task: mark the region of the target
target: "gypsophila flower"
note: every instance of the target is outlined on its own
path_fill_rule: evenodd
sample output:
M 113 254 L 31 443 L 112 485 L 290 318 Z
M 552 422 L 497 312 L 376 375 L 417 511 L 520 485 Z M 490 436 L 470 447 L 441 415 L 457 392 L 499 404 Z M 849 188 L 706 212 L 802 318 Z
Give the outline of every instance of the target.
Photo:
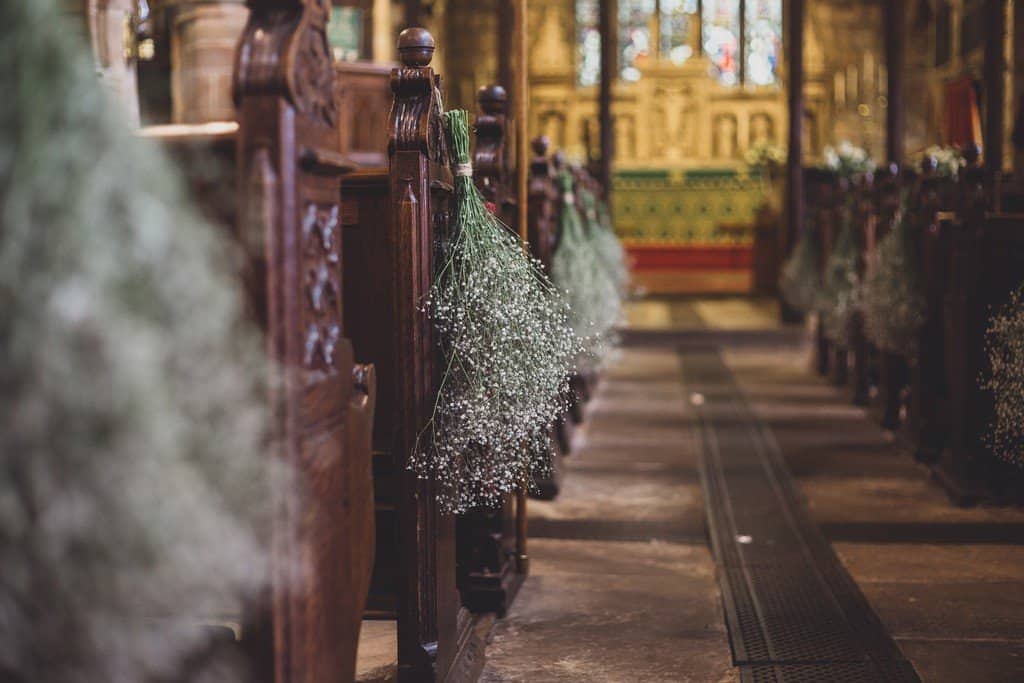
M 272 512 L 265 428 L 274 422 L 266 407 L 265 361 L 259 329 L 247 322 L 240 283 L 234 271 L 241 259 L 224 234 L 191 209 L 180 173 L 155 144 L 142 140 L 106 97 L 81 37 L 52 0 L 0 3 L 0 188 L 0 387 L 0 567 L 0 679 L 12 683 L 66 683 L 74 681 L 252 681 L 253 673 L 221 647 L 212 657 L 210 633 L 198 625 L 239 613 L 266 588 Z
M 558 178 L 563 194 L 563 204 L 560 216 L 558 245 L 552 259 L 552 279 L 557 287 L 565 293 L 570 305 L 572 327 L 577 336 L 584 340 L 584 348 L 577 360 L 577 365 L 584 370 L 590 370 L 598 366 L 615 342 L 615 327 L 620 317 L 620 291 L 614 276 L 604 264 L 600 253 L 590 238 L 574 201 L 572 176 L 566 170 Z
M 1019 289 L 1011 293 L 1008 302 L 992 315 L 986 330 L 986 348 L 989 364 L 987 376 L 982 377 L 982 386 L 992 393 L 994 401 L 994 417 L 986 435 L 986 441 L 996 455 L 1008 462 L 1024 468 L 1024 293 Z
M 813 227 L 807 227 L 801 235 L 793 251 L 783 265 L 779 280 L 779 289 L 785 301 L 795 309 L 807 314 L 815 308 L 821 286 L 821 276 L 819 266 L 819 249 L 817 235 Z
M 938 177 L 947 178 L 955 178 L 966 165 L 966 160 L 960 150 L 954 147 L 950 147 L 937 145 L 933 145 L 925 149 L 919 157 L 918 162 L 926 158 L 932 158 L 935 162 L 935 173 Z
M 911 357 L 917 356 L 918 336 L 925 319 L 925 304 L 921 289 L 919 267 L 912 243 L 907 216 L 907 198 L 905 194 L 900 208 L 893 220 L 893 228 L 880 241 L 868 260 L 862 298 L 866 336 L 879 348 Z
M 410 464 L 413 470 L 440 483 L 439 503 L 447 512 L 461 512 L 474 507 L 499 507 L 505 495 L 528 485 L 532 477 L 546 474 L 551 468 L 550 429 L 556 418 L 568 408 L 569 378 L 582 345 L 570 327 L 568 305 L 544 274 L 538 261 L 529 257 L 522 241 L 487 209 L 470 176 L 458 175 L 456 179 L 454 216 L 449 244 L 424 306 L 437 331 L 441 344 L 442 376 L 431 418 L 420 435 Z M 466 111 L 454 111 L 444 114 L 455 165 L 469 163 L 469 125 Z
M 760 168 L 774 166 L 780 166 L 786 162 L 786 152 L 784 148 L 769 141 L 760 141 L 750 146 L 744 155 L 744 159 L 749 166 Z
M 621 316 L 621 303 L 626 294 L 629 284 L 629 273 L 625 250 L 614 230 L 607 204 L 597 199 L 589 189 L 583 188 L 580 193 L 587 221 L 587 232 L 592 242 L 593 247 L 601 262 L 607 270 L 616 286 L 619 296 L 617 301 L 609 302 L 620 309 L 617 317 Z
M 865 149 L 855 146 L 846 140 L 839 143 L 836 147 L 826 146 L 823 152 L 825 167 L 835 172 L 842 177 L 851 177 L 862 174 L 874 172 L 875 164 Z
M 849 346 L 855 313 L 858 309 L 861 284 L 858 269 L 858 253 L 853 226 L 853 208 L 849 202 L 842 207 L 840 215 L 841 224 L 839 233 L 833 246 L 826 265 L 821 292 L 818 302 L 818 308 L 822 315 L 826 336 L 843 346 Z

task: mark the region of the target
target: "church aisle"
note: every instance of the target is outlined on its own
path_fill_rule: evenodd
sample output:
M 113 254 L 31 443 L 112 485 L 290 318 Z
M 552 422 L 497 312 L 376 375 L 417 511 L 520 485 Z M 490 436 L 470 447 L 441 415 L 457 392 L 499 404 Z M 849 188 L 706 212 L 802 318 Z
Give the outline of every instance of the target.
M 1024 680 L 1024 509 L 1008 507 L 955 508 L 939 485 L 875 423 L 867 419 L 864 410 L 848 404 L 846 396 L 809 371 L 807 351 L 799 347 L 729 349 L 724 355 L 752 409 L 776 437 L 789 469 L 809 505 L 813 517 L 897 644 L 927 683 L 960 683 L 964 681 L 1013 682 Z
M 699 467 L 702 447 L 684 365 L 717 350 L 750 409 L 777 442 L 800 495 L 807 499 L 809 512 L 891 638 L 924 682 L 950 683 L 968 680 L 1024 681 L 1024 510 L 983 506 L 967 509 L 953 507 L 940 487 L 862 409 L 849 405 L 847 397 L 808 370 L 809 353 L 800 331 L 762 325 L 758 306 L 722 301 L 647 301 L 631 309 L 627 344 L 606 375 L 569 459 L 563 492 L 555 503 L 531 502 L 531 574 L 507 618 L 496 625 L 488 649 L 484 682 L 611 681 L 740 681 L 740 669 L 734 667 L 712 555 L 707 546 Z
M 567 475 L 561 496 L 554 503 L 531 502 L 531 573 L 507 618 L 498 624 L 488 649 L 484 681 L 556 682 L 692 681 L 702 683 L 739 680 L 734 673 L 711 556 L 706 544 L 696 442 L 682 388 L 678 356 L 672 347 L 648 349 L 625 348 L 610 369 L 589 408 L 584 428 L 578 432 L 575 453 L 566 460 Z

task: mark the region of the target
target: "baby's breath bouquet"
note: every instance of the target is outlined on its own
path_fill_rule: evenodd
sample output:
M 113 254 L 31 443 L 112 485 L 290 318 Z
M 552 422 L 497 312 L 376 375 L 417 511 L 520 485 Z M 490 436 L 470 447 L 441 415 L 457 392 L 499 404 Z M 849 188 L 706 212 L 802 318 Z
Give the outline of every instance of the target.
M 867 264 L 867 275 L 862 296 L 866 336 L 879 348 L 910 357 L 917 356 L 918 336 L 925 317 L 925 305 L 920 283 L 919 266 L 910 234 L 905 195 L 892 229 L 879 243 Z
M 938 177 L 945 178 L 955 178 L 966 165 L 966 160 L 960 150 L 954 147 L 950 147 L 937 145 L 933 145 L 925 149 L 921 154 L 919 160 L 930 158 L 935 161 L 935 173 Z
M 858 253 L 853 224 L 853 210 L 848 202 L 842 209 L 840 230 L 826 265 L 819 307 L 822 313 L 826 335 L 841 345 L 848 345 L 854 316 L 859 304 L 860 276 L 858 269 Z
M 746 163 L 750 166 L 756 168 L 763 168 L 783 165 L 786 161 L 786 152 L 784 148 L 769 141 L 760 141 L 749 147 L 744 156 Z
M 450 238 L 424 307 L 440 336 L 442 374 L 432 416 L 420 435 L 410 466 L 422 476 L 434 476 L 441 484 L 440 503 L 448 512 L 462 512 L 472 507 L 500 507 L 505 494 L 527 486 L 531 477 L 549 471 L 551 454 L 550 426 L 568 408 L 568 380 L 582 345 L 570 326 L 568 305 L 544 274 L 539 263 L 529 257 L 522 241 L 489 210 L 473 183 L 469 157 L 469 116 L 461 109 L 444 114 L 455 167 L 455 206 Z
M 198 625 L 222 614 L 240 614 L 244 602 L 263 591 L 269 561 L 269 503 L 265 369 L 260 333 L 247 319 L 235 269 L 240 257 L 222 234 L 191 209 L 181 176 L 158 148 L 134 135 L 133 127 L 107 99 L 82 39 L 51 0 L 0 3 L 0 189 L 0 489 L 0 679 L 14 683 L 185 680 L 249 681 L 253 674 L 222 659 L 204 660 L 210 633 Z
M 795 309 L 804 313 L 809 313 L 815 309 L 821 287 L 819 244 L 816 232 L 813 228 L 808 226 L 804 230 L 792 252 L 783 265 L 779 280 L 779 288 L 784 300 Z
M 598 255 L 614 281 L 620 296 L 620 300 L 617 304 L 621 310 L 621 298 L 625 296 L 628 287 L 629 277 L 625 251 L 613 228 L 610 213 L 606 204 L 598 200 L 590 190 L 584 188 L 581 192 L 581 198 L 585 209 L 589 230 L 589 234 Z
M 613 342 L 614 328 L 619 316 L 619 291 L 613 276 L 608 270 L 587 231 L 575 203 L 572 176 L 564 171 L 558 179 L 563 195 L 563 205 L 560 216 L 558 244 L 552 260 L 552 278 L 556 286 L 567 294 L 571 312 L 571 324 L 576 335 L 584 341 L 584 349 L 577 361 L 581 369 L 588 370 L 599 364 Z
M 1011 294 L 1009 301 L 991 317 L 986 332 L 986 349 L 989 361 L 989 374 L 982 379 L 983 387 L 992 393 L 995 405 L 995 415 L 986 437 L 990 446 L 999 457 L 1024 468 L 1024 291 L 1018 289 Z
M 830 170 L 835 171 L 839 176 L 847 178 L 874 171 L 876 165 L 865 149 L 855 146 L 846 140 L 839 143 L 836 147 L 828 146 L 824 149 L 824 166 Z

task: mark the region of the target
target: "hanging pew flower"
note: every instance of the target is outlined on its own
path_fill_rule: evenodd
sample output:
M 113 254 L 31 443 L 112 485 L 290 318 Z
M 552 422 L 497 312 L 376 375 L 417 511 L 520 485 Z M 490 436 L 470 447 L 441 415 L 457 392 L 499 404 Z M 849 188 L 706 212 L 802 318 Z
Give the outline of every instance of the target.
M 558 244 L 552 259 L 552 279 L 557 287 L 566 294 L 570 307 L 571 324 L 575 334 L 584 341 L 584 348 L 576 361 L 581 370 L 588 371 L 598 366 L 614 343 L 615 326 L 620 318 L 620 291 L 613 274 L 606 266 L 576 206 L 573 181 L 569 172 L 563 172 L 558 179 L 563 197 L 559 223 Z
M 826 146 L 823 153 L 825 168 L 834 171 L 841 177 L 850 177 L 873 172 L 875 168 L 875 164 L 866 150 L 847 141 L 842 141 L 836 147 Z
M 853 208 L 848 201 L 841 210 L 841 227 L 826 264 L 821 293 L 818 306 L 823 316 L 826 335 L 844 346 L 849 346 L 854 317 L 860 306 L 861 279 L 858 270 L 858 251 L 853 226 Z
M 581 192 L 581 199 L 585 209 L 589 234 L 600 260 L 616 285 L 619 300 L 608 303 L 618 307 L 617 317 L 621 316 L 622 300 L 625 296 L 629 285 L 629 272 L 625 250 L 614 229 L 607 203 L 599 201 L 589 189 L 583 188 Z
M 460 110 L 444 114 L 455 168 L 455 209 L 448 243 L 424 307 L 439 334 L 441 350 L 441 380 L 430 420 L 420 434 L 410 467 L 422 477 L 433 477 L 442 485 L 438 501 L 447 512 L 462 512 L 475 507 L 499 508 L 506 494 L 526 487 L 532 478 L 551 471 L 550 427 L 568 407 L 569 379 L 582 345 L 570 326 L 568 304 L 543 273 L 540 263 L 530 257 L 522 241 L 488 209 L 473 182 L 469 158 L 469 114 Z
M 785 149 L 769 141 L 760 141 L 749 147 L 745 153 L 744 158 L 746 163 L 750 166 L 756 168 L 762 168 L 779 167 L 786 163 L 787 158 Z
M 991 392 L 994 402 L 994 418 L 988 429 L 986 440 L 993 452 L 1001 458 L 1020 467 L 1024 467 L 1024 291 L 1018 289 L 1011 294 L 1008 302 L 992 315 L 987 326 L 985 347 L 989 363 L 988 374 L 982 378 L 982 387 Z
M 158 149 L 134 136 L 130 125 L 106 99 L 83 45 L 49 0 L 0 3 L 0 78 L 6 94 L 0 101 L 0 324 L 0 564 L 0 678 L 11 682 L 198 680 L 252 680 L 250 675 L 225 660 L 204 660 L 210 634 L 201 624 L 242 610 L 241 603 L 263 588 L 267 563 L 267 499 L 263 356 L 259 333 L 247 323 L 233 267 L 239 262 L 224 238 L 189 208 L 179 175 Z
M 925 149 L 918 157 L 918 166 L 922 160 L 930 158 L 935 162 L 934 174 L 941 178 L 955 178 L 966 165 L 966 160 L 959 148 L 934 145 Z
M 805 314 L 812 312 L 816 306 L 821 288 L 820 260 L 819 256 L 820 250 L 816 231 L 809 227 L 803 231 L 793 251 L 783 265 L 779 280 L 779 288 L 784 300 L 795 309 Z
M 920 281 L 920 266 L 914 251 L 907 216 L 907 198 L 905 194 L 892 228 L 878 244 L 867 264 L 867 272 L 862 297 L 866 336 L 879 348 L 912 358 L 917 355 L 919 333 L 925 319 L 925 303 Z

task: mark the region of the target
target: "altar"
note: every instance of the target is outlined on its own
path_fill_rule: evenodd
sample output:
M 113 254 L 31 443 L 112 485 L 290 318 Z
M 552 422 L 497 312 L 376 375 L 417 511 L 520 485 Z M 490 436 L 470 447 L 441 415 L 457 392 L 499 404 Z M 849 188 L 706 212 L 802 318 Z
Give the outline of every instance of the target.
M 782 3 L 750 0 L 746 3 L 619 3 L 620 75 L 613 88 L 615 162 L 611 198 L 617 230 L 634 260 L 634 279 L 656 290 L 749 290 L 756 218 L 771 189 L 767 177 L 749 162 L 752 149 L 779 148 L 786 140 L 785 91 L 777 77 Z M 599 157 L 597 90 L 593 72 L 592 35 L 596 4 L 584 1 L 542 0 L 536 14 L 530 78 L 531 132 L 548 136 L 554 149 L 563 149 L 571 160 L 587 163 Z M 747 31 L 740 31 L 739 12 L 746 12 Z

